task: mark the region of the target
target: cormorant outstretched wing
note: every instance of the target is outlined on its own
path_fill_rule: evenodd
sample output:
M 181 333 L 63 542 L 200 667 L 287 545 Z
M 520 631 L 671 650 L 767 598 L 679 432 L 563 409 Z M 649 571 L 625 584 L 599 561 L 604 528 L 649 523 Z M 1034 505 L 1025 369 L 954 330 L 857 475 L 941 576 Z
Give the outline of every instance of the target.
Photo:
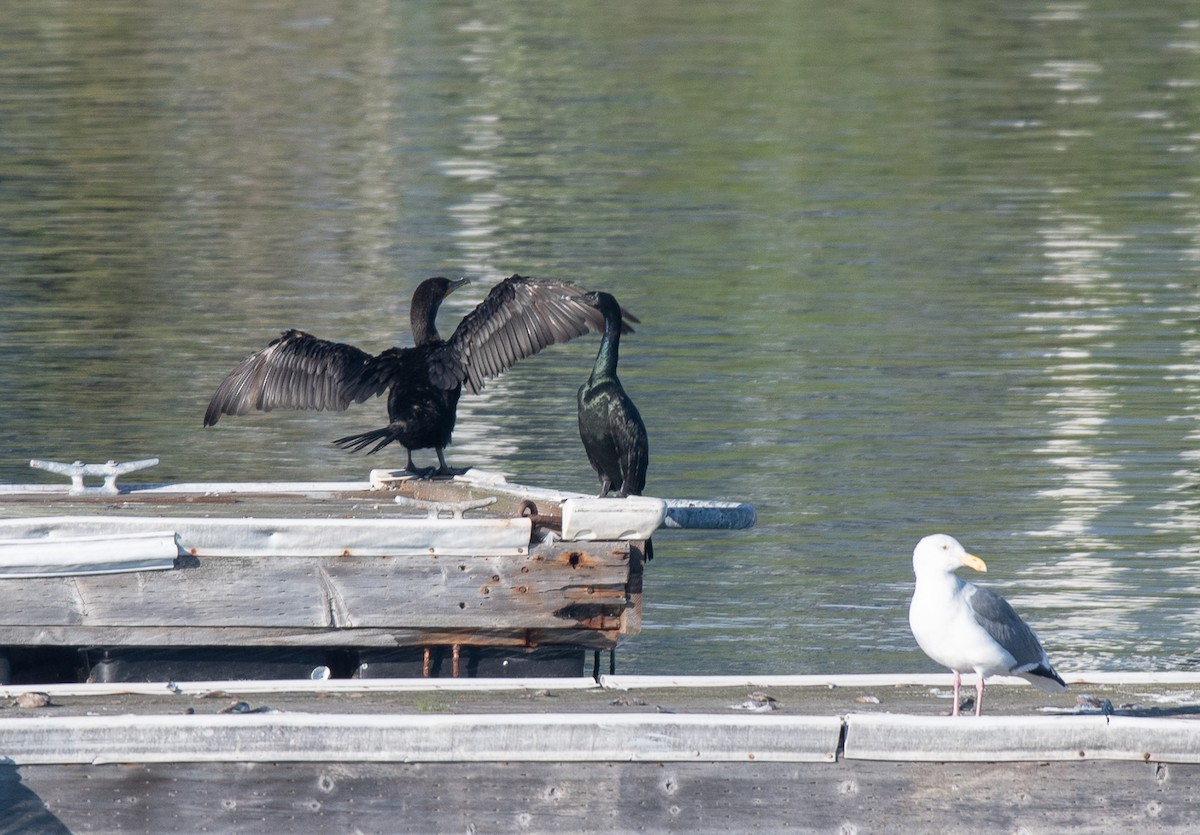
M 479 393 L 486 380 L 499 375 L 522 359 L 529 357 L 551 344 L 561 343 L 590 332 L 603 332 L 603 313 L 580 298 L 588 291 L 568 281 L 531 278 L 513 275 L 494 286 L 485 299 L 463 319 L 445 345 L 433 352 L 430 359 L 430 376 L 434 383 L 447 389 L 463 383 L 472 393 Z M 623 309 L 623 319 L 637 323 L 637 318 Z M 623 322 L 623 332 L 633 332 L 628 323 Z
M 386 375 L 372 372 L 376 358 L 353 346 L 320 339 L 301 331 L 293 329 L 285 332 L 265 348 L 245 358 L 222 381 L 210 402 L 204 418 L 204 426 L 214 425 L 222 414 L 242 415 L 252 410 L 269 411 L 276 408 L 311 410 L 345 410 L 351 403 L 360 402 L 385 391 L 388 381 Z

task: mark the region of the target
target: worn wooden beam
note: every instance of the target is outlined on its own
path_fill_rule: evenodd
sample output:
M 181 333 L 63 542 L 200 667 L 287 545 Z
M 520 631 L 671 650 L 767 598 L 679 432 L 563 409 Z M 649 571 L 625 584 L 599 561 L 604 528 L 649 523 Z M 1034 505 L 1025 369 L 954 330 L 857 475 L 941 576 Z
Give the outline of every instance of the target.
M 0 610 L 0 645 L 11 642 L 5 631 L 11 627 L 53 629 L 114 627 L 120 629 L 186 627 L 193 629 L 377 629 L 494 630 L 617 629 L 625 606 L 630 547 L 623 543 L 558 543 L 518 557 L 412 555 L 397 557 L 235 557 L 185 558 L 180 569 L 147 573 L 58 578 L 0 579 L 0 597 L 8 602 Z
M 374 763 L 335 761 L 298 763 L 235 763 L 191 762 L 94 765 L 0 765 L 0 803 L 9 832 L 253 832 L 326 833 L 332 831 L 529 833 L 692 832 L 1048 832 L 1063 833 L 1200 831 L 1200 767 L 1126 762 L 970 764 L 851 762 L 825 763 L 611 762 Z

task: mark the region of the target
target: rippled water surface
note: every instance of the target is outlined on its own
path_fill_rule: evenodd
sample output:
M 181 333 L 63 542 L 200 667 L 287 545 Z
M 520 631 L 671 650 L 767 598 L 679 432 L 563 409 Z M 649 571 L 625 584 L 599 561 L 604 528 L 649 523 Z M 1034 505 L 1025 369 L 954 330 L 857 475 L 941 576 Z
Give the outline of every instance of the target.
M 647 579 L 644 630 L 617 653 L 620 671 L 646 673 L 934 671 L 907 631 L 911 548 L 924 533 L 950 532 L 989 562 L 989 581 L 1035 624 L 1059 669 L 1195 669 L 1200 628 L 1200 425 L 1200 11 L 1190 2 L 723 3 L 111 2 L 8 0 L 0 19 L 0 480 L 43 481 L 27 461 L 162 458 L 153 480 L 340 479 L 403 463 L 403 452 L 366 459 L 333 449 L 329 439 L 381 424 L 382 402 L 337 415 L 270 413 L 200 427 L 206 399 L 236 361 L 291 325 L 374 350 L 408 342 L 408 297 L 429 274 L 469 275 L 475 283 L 443 306 L 443 332 L 511 272 L 567 278 L 615 293 L 644 323 L 623 345 L 621 375 L 650 428 L 652 455 L 648 491 L 660 496 L 744 500 L 758 507 L 759 526 L 743 533 L 662 532 Z M 576 434 L 573 395 L 589 369 L 596 343 L 586 339 L 531 358 L 461 407 L 450 463 L 501 470 L 512 480 L 590 491 L 596 486 Z

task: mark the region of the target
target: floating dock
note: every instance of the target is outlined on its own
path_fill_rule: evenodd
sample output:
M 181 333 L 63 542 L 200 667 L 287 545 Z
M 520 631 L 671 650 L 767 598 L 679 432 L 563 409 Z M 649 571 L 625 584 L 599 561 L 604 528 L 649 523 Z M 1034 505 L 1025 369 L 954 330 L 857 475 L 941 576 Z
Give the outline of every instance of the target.
M 364 483 L 119 485 L 116 480 L 152 461 L 101 465 L 35 463 L 71 478 L 70 485 L 0 485 L 0 830 L 18 832 L 663 832 L 1200 831 L 1200 674 L 1068 674 L 1069 693 L 1048 697 L 1015 678 L 990 681 L 984 717 L 950 717 L 951 676 L 636 677 L 600 674 L 598 654 L 638 631 L 650 538 L 671 527 L 746 528 L 754 525 L 754 509 L 738 503 L 596 498 L 524 487 L 475 471 L 451 480 L 420 480 L 378 470 Z
M 63 685 L 0 689 L 0 802 L 9 831 L 66 832 L 745 832 L 749 831 L 878 832 L 1149 832 L 1200 831 L 1200 675 L 1068 674 L 1071 692 L 1048 697 L 1015 678 L 990 682 L 986 715 L 949 718 L 950 676 L 770 676 L 743 678 L 625 677 L 490 680 L 440 679 Z
M 116 479 L 157 462 L 150 459 L 126 464 L 31 462 L 35 467 L 70 477 L 70 484 L 0 485 L 0 596 L 8 602 L 0 611 L 0 684 L 61 680 L 128 681 L 186 678 L 244 678 L 583 675 L 588 653 L 613 650 L 621 638 L 640 631 L 647 542 L 662 527 L 750 527 L 755 511 L 744 504 L 635 497 L 606 499 L 508 484 L 500 475 L 470 471 L 453 479 L 423 479 L 377 470 L 364 482 L 119 485 Z

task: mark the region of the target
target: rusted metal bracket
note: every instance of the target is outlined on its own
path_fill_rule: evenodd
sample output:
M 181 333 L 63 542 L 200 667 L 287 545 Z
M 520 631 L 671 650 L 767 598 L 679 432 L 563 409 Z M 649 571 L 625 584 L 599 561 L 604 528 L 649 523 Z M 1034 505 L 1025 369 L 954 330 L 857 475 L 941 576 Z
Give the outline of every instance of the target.
M 527 499 L 522 501 L 518 507 L 518 514 L 523 517 L 530 518 L 533 525 L 547 528 L 561 535 L 562 521 L 561 514 L 542 514 L 535 503 Z
M 34 459 L 29 461 L 31 468 L 40 469 L 70 477 L 72 482 L 67 494 L 74 496 L 83 495 L 116 495 L 121 492 L 115 481 L 121 475 L 154 466 L 159 463 L 158 457 L 136 461 L 123 463 L 110 460 L 104 464 L 87 464 L 77 460 L 71 464 Z M 104 480 L 102 485 L 89 487 L 84 484 L 84 477 L 100 477 Z
M 433 659 L 433 646 L 425 646 L 423 650 L 423 667 L 422 674 L 424 678 L 430 678 L 432 675 Z M 452 678 L 460 678 L 460 666 L 461 644 L 455 643 L 451 645 L 452 653 Z

